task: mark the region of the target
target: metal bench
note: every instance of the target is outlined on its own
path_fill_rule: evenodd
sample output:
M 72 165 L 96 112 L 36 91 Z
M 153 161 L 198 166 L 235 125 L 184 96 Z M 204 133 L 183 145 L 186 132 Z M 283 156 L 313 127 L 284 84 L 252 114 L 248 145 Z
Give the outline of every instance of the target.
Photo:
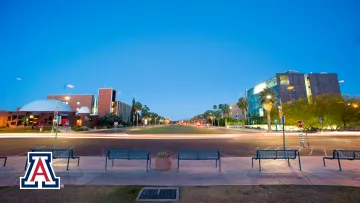
M 219 150 L 182 150 L 178 151 L 178 160 L 177 171 L 179 171 L 180 160 L 215 160 L 216 162 L 216 167 L 218 167 L 218 161 L 219 163 L 219 171 L 221 171 L 221 154 Z
M 107 150 L 106 157 L 105 166 L 105 170 L 107 170 L 107 159 L 112 160 L 112 166 L 113 168 L 115 158 L 116 159 L 133 160 L 146 160 L 146 170 L 148 173 L 149 163 L 150 161 L 150 167 L 151 165 L 151 160 L 149 154 L 149 152 L 145 150 Z
M 0 159 L 4 159 L 4 162 L 3 167 L 7 166 L 6 165 L 7 157 L 0 157 Z
M 253 160 L 259 160 L 259 171 L 261 171 L 261 159 L 274 159 L 272 160 L 281 159 L 287 159 L 288 165 L 290 168 L 290 159 L 296 159 L 297 156 L 298 158 L 300 171 L 302 170 L 301 165 L 300 156 L 300 152 L 297 150 L 257 150 L 256 157 L 253 157 L 252 160 L 252 168 L 253 166 Z
M 326 168 L 325 159 L 329 159 L 331 160 L 336 159 L 338 160 L 339 170 L 342 171 L 342 169 L 341 165 L 340 160 L 360 160 L 360 150 L 333 150 L 333 156 L 331 157 L 323 157 L 324 168 L 325 166 Z
M 79 166 L 80 157 L 78 156 L 74 156 L 73 153 L 73 149 L 63 148 L 55 148 L 57 149 L 51 148 L 47 148 L 49 149 L 43 148 L 33 148 L 35 149 L 30 149 L 29 152 L 52 152 L 52 158 L 55 159 L 63 158 L 68 159 L 67 164 L 67 170 L 69 170 L 69 163 L 70 159 L 78 159 L 77 167 L 78 166 Z M 27 157 L 25 165 L 25 169 L 23 170 L 26 170 L 28 162 Z

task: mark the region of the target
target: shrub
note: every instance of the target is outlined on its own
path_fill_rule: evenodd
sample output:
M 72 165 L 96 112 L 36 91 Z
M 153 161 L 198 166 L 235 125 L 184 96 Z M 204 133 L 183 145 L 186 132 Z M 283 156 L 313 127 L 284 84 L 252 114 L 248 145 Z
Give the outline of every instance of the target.
M 163 151 L 161 153 L 160 151 L 157 155 L 158 158 L 167 158 L 171 156 L 166 153 L 168 152 Z
M 73 125 L 72 130 L 77 132 L 80 131 L 87 131 L 90 129 L 88 127 L 84 126 L 74 126 Z

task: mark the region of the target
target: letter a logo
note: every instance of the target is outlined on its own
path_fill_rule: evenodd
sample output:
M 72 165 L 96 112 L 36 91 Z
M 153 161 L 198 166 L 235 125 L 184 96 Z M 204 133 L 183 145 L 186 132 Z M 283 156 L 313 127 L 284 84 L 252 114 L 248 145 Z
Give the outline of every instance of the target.
M 29 166 L 27 169 L 24 177 L 20 177 L 20 189 L 60 189 L 60 177 L 56 177 L 54 171 L 52 167 L 52 152 L 28 152 L 28 157 L 27 161 Z

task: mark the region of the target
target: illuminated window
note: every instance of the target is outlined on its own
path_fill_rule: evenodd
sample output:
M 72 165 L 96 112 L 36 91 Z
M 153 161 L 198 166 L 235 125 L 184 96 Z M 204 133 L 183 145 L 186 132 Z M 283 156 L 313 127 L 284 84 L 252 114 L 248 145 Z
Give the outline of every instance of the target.
M 280 84 L 283 85 L 288 85 L 289 83 L 289 77 L 286 75 L 280 75 Z
M 252 94 L 257 94 L 262 91 L 266 88 L 266 83 L 264 83 L 266 82 L 262 83 L 254 87 L 254 93 Z
M 80 102 L 77 102 L 77 105 L 80 105 Z

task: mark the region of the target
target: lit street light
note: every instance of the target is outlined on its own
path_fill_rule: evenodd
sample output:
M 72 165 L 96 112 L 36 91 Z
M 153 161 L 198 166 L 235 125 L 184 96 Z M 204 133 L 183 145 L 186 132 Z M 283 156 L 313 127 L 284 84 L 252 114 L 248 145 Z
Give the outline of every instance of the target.
M 266 97 L 267 99 L 271 99 L 273 97 L 271 95 L 267 95 Z

